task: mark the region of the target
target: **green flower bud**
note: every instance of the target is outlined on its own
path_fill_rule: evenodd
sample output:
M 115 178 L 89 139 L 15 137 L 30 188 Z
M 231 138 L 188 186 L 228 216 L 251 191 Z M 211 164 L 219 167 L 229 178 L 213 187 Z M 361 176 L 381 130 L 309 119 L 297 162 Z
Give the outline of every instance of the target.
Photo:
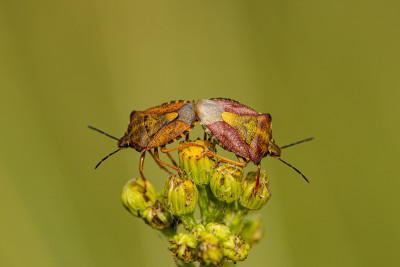
M 204 225 L 200 224 L 199 224 L 197 225 L 196 225 L 190 233 L 191 237 L 192 235 L 197 241 L 201 233 L 206 231 L 206 229 Z
M 227 238 L 231 233 L 230 228 L 222 224 L 209 222 L 206 226 L 206 230 L 211 233 L 212 233 L 216 236 L 221 240 L 223 240 Z
M 145 185 L 144 181 L 141 177 L 140 179 L 133 179 L 127 182 L 123 189 L 121 200 L 124 207 L 131 213 L 135 216 L 139 216 L 147 207 L 153 205 L 156 201 L 157 195 L 152 185 L 147 181 L 147 189 L 145 193 Z
M 171 247 L 170 249 L 173 254 L 174 258 L 177 258 L 187 263 L 195 261 L 197 257 L 196 252 L 197 243 L 196 239 L 192 236 L 188 234 L 183 233 L 179 233 L 178 235 L 173 236 L 170 240 Z
M 215 170 L 213 175 L 210 181 L 210 186 L 211 190 L 216 198 L 221 201 L 228 203 L 232 202 L 239 199 L 243 192 L 243 169 L 233 165 L 227 164 L 222 166 Z
M 268 201 L 271 195 L 268 189 L 269 184 L 265 170 L 260 173 L 260 180 L 256 195 L 254 195 L 254 189 L 256 184 L 256 180 L 257 172 L 249 172 L 244 183 L 244 192 L 240 200 L 240 204 L 244 207 L 249 209 L 256 210 L 261 209 L 264 204 Z
M 261 216 L 254 216 L 247 219 L 246 220 L 243 226 L 240 234 L 243 239 L 244 240 L 252 246 L 253 244 L 257 242 L 262 238 L 263 234 L 263 230 L 261 226 L 262 224 L 262 220 Z
M 179 164 L 180 166 L 190 178 L 194 181 L 196 185 L 208 184 L 210 179 L 212 167 L 215 165 L 215 161 L 211 157 L 206 156 L 200 159 L 198 159 L 205 151 L 203 147 L 213 150 L 212 143 L 206 140 L 197 140 L 193 142 L 200 145 L 204 147 L 197 146 L 193 146 L 189 147 L 179 150 Z M 180 145 L 184 145 L 188 143 L 185 142 L 181 142 Z
M 223 259 L 223 255 L 220 240 L 214 234 L 207 232 L 202 232 L 199 237 L 197 251 L 198 249 L 198 259 L 200 263 L 207 266 L 211 265 L 212 266 L 217 266 L 221 263 Z
M 191 179 L 185 180 L 181 178 L 175 176 L 171 176 L 167 181 L 164 188 L 164 204 L 172 214 L 178 216 L 182 215 L 191 214 L 194 212 L 198 199 L 198 192 L 195 184 Z
M 161 230 L 171 225 L 173 221 L 173 219 L 169 212 L 166 212 L 160 202 L 157 199 L 157 201 L 153 206 L 149 206 L 142 212 L 141 216 L 147 224 L 148 224 L 152 227 L 158 230 Z
M 223 255 L 227 258 L 235 262 L 238 261 L 242 261 L 246 259 L 250 246 L 248 243 L 244 242 L 240 236 L 236 235 L 230 235 L 227 239 L 222 242 L 223 251 Z

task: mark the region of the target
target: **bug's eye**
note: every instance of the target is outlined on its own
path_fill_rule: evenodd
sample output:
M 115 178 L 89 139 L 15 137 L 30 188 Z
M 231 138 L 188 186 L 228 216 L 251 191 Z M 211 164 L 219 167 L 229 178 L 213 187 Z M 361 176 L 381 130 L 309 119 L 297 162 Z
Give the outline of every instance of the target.
M 126 148 L 130 146 L 130 143 L 128 138 L 126 138 L 126 134 L 124 137 L 119 140 L 118 145 L 119 148 Z
M 118 146 L 121 148 L 125 148 L 129 147 L 129 143 L 127 142 L 121 142 Z

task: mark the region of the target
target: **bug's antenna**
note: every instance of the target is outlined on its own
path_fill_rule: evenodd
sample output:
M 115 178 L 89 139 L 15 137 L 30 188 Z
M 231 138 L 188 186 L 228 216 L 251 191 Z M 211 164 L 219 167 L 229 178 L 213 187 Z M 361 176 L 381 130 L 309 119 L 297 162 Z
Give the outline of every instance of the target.
M 109 137 L 116 140 L 119 140 L 119 138 L 117 138 L 102 131 L 96 128 L 89 125 L 88 127 L 91 129 L 96 131 Z
M 120 148 L 115 151 L 111 153 L 101 160 L 95 167 L 95 169 L 97 169 L 99 165 L 109 157 L 114 154 L 121 150 Z
M 306 139 L 295 142 L 291 144 L 290 144 L 280 147 L 280 149 L 282 149 L 292 146 L 303 143 L 304 142 L 310 141 L 314 139 L 313 137 L 309 137 L 311 138 L 306 138 Z
M 296 168 L 290 164 L 286 162 L 280 158 L 278 157 L 274 157 L 279 160 L 285 164 L 292 168 L 298 173 L 309 183 L 310 183 L 308 179 Z

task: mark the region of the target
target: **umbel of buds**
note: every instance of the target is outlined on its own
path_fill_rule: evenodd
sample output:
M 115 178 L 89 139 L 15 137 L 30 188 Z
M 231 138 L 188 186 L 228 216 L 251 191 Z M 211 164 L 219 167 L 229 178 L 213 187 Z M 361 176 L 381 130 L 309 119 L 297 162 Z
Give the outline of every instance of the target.
M 162 191 L 157 193 L 149 181 L 145 184 L 143 179 L 132 179 L 124 187 L 121 198 L 124 207 L 132 214 L 143 219 L 145 223 L 168 237 L 173 258 L 178 266 L 193 266 L 194 262 L 199 262 L 201 266 L 221 266 L 226 262 L 235 262 L 245 260 L 251 247 L 261 239 L 263 231 L 260 216 L 246 217 L 251 210 L 258 210 L 266 204 L 271 195 L 268 188 L 269 183 L 265 170 L 260 173 L 259 187 L 255 191 L 257 173 L 253 171 L 244 176 L 243 168 L 221 162 L 216 163 L 215 159 L 203 153 L 210 149 L 214 152 L 214 144 L 208 140 L 180 142 L 186 147 L 179 149 L 179 165 L 183 176 L 173 175 L 166 179 L 165 185 Z M 187 148 L 188 143 L 196 144 Z

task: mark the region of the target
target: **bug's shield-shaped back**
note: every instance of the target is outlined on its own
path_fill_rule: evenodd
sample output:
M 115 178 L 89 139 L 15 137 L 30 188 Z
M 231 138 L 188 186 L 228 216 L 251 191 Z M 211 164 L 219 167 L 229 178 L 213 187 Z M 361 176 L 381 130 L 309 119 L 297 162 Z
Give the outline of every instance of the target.
M 191 130 L 197 122 L 196 115 L 194 109 L 194 103 L 188 101 L 178 100 L 176 101 L 171 101 L 160 106 L 146 110 L 146 114 L 144 122 L 147 133 L 149 137 L 148 149 L 162 146 L 175 141 L 184 136 L 187 132 Z
M 221 116 L 226 123 L 237 131 L 249 147 L 248 150 L 250 160 L 257 164 L 259 163 L 267 151 L 271 136 L 271 132 L 270 123 L 271 123 L 270 116 L 266 114 L 260 114 L 257 116 L 241 116 L 234 113 L 224 112 Z
M 208 130 L 218 141 L 222 147 L 244 158 L 249 159 L 248 149 L 249 145 L 245 143 L 243 139 L 237 131 L 223 120 L 222 115 L 225 111 L 219 104 L 218 102 L 213 100 L 202 99 L 197 102 L 196 107 L 197 114 L 200 118 L 200 122 L 204 128 Z
M 265 155 L 266 156 L 267 151 L 272 139 L 271 122 L 271 116 L 268 114 L 260 114 L 257 118 L 258 123 L 256 133 L 250 145 L 249 153 L 252 160 L 257 166 Z
M 155 134 L 163 127 L 167 124 L 171 122 L 178 117 L 178 113 L 174 112 L 170 112 L 172 113 L 162 114 L 146 114 L 144 118 L 144 124 L 149 137 L 153 136 Z
M 242 116 L 232 113 L 228 112 L 224 112 L 221 116 L 224 121 L 236 130 L 247 144 L 250 145 L 257 132 L 257 117 L 251 116 Z

